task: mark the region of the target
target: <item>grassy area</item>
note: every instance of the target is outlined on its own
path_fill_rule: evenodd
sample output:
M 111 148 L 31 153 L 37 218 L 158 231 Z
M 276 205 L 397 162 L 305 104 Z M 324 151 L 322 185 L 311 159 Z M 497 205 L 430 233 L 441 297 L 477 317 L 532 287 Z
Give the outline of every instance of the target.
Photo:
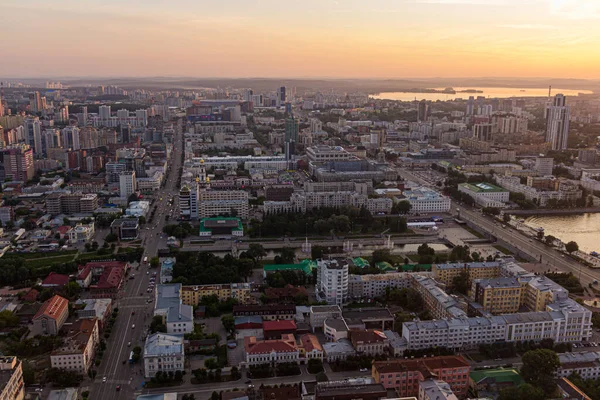
M 506 255 L 513 255 L 513 253 L 511 251 L 504 247 L 500 245 L 494 245 L 493 247 L 495 248 L 502 253 Z
M 485 238 L 484 235 L 470 227 L 466 225 L 462 226 L 463 230 L 464 229 L 475 236 L 476 237 L 480 239 L 484 239 Z
M 109 254 L 99 255 L 95 252 L 90 252 L 92 253 L 81 253 L 77 259 L 78 262 L 82 262 L 94 260 L 99 260 L 114 259 L 116 255 L 112 254 Z
M 44 267 L 49 265 L 58 264 L 74 261 L 75 255 L 73 254 L 67 254 L 69 255 L 64 255 L 53 257 L 39 258 L 27 260 L 26 264 L 28 267 L 37 268 Z
M 54 256 L 55 253 L 42 252 L 28 253 L 19 253 L 19 256 L 25 259 L 30 260 L 43 258 L 45 259 L 57 257 L 70 255 L 72 259 L 76 253 L 77 255 L 78 251 L 79 250 L 67 250 L 63 251 L 60 251 L 58 256 Z

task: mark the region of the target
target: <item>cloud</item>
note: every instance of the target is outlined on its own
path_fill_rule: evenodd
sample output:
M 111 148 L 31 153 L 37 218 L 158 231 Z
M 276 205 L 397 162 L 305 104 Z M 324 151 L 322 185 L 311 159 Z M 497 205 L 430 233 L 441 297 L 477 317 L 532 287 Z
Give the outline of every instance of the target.
M 536 30 L 555 30 L 559 29 L 559 27 L 554 25 L 534 24 L 501 24 L 503 25 L 498 25 L 498 27 L 503 28 L 515 29 Z
M 509 2 L 506 0 L 410 0 L 411 3 L 428 4 L 456 5 L 503 5 Z
M 555 15 L 571 19 L 593 19 L 600 18 L 600 1 L 596 0 L 551 0 L 551 12 Z

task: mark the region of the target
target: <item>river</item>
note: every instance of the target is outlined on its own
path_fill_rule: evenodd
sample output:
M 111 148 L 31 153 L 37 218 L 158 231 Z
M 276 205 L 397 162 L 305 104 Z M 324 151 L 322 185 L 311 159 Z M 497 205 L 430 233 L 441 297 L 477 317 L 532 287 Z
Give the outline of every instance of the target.
M 553 216 L 533 216 L 526 219 L 525 224 L 533 228 L 543 227 L 545 235 L 551 235 L 556 237 L 565 243 L 570 241 L 574 241 L 578 243 L 580 250 L 587 252 L 595 251 L 600 252 L 600 213 L 590 213 L 592 214 Z
M 471 96 L 484 96 L 488 98 L 533 97 L 544 97 L 548 96 L 548 88 L 515 88 L 481 87 L 453 87 L 457 92 L 463 90 L 473 90 L 482 91 L 482 93 L 458 93 L 454 94 L 438 93 L 420 93 L 398 92 L 384 92 L 370 96 L 376 99 L 383 99 L 405 101 L 421 100 L 423 99 L 433 101 L 439 100 L 444 101 L 454 100 L 458 98 L 467 99 Z M 588 94 L 592 94 L 592 91 L 586 90 L 576 90 L 552 88 L 552 94 L 562 93 L 566 96 L 576 96 L 580 93 Z M 434 88 L 438 90 L 442 90 L 445 88 Z

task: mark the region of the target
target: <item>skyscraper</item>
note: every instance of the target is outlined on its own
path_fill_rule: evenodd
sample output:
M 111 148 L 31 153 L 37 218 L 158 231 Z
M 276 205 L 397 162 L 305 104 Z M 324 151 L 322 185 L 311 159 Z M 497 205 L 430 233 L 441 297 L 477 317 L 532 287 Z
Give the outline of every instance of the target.
M 466 115 L 469 116 L 474 114 L 474 96 L 470 96 L 467 102 L 467 104 Z
M 29 95 L 30 105 L 30 110 L 33 112 L 41 112 L 44 108 L 43 104 L 42 99 L 39 92 L 37 91 L 35 92 L 34 92 Z
M 35 155 L 42 154 L 42 140 L 41 123 L 38 117 L 28 118 L 24 121 L 25 131 L 25 143 L 32 147 Z
M 296 118 L 292 117 L 286 119 L 285 122 L 285 141 L 291 141 L 296 142 L 298 141 L 299 127 L 299 122 Z
M 426 122 L 428 117 L 429 111 L 429 106 L 426 101 L 427 100 L 421 100 L 418 105 L 418 122 Z
M 570 120 L 570 107 L 566 103 L 566 97 L 562 94 L 557 94 L 552 101 L 546 108 L 545 115 L 547 124 L 546 129 L 546 141 L 552 144 L 552 150 L 560 150 L 567 149 L 567 144 L 569 132 Z
M 8 178 L 14 181 L 19 181 L 26 182 L 34 177 L 34 164 L 33 153 L 29 145 L 23 144 L 14 144 L 0 150 L 0 179 L 3 181 Z

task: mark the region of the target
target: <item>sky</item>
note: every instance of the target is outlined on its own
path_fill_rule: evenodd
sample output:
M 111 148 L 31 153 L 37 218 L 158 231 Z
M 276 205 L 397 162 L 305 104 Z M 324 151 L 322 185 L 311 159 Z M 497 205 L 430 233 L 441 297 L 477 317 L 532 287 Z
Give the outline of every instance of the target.
M 93 0 L 0 0 L 3 26 L 0 42 L 0 78 L 37 77 L 140 77 L 157 76 L 188 77 L 411 78 L 447 77 L 513 77 L 600 78 L 600 0 Z

